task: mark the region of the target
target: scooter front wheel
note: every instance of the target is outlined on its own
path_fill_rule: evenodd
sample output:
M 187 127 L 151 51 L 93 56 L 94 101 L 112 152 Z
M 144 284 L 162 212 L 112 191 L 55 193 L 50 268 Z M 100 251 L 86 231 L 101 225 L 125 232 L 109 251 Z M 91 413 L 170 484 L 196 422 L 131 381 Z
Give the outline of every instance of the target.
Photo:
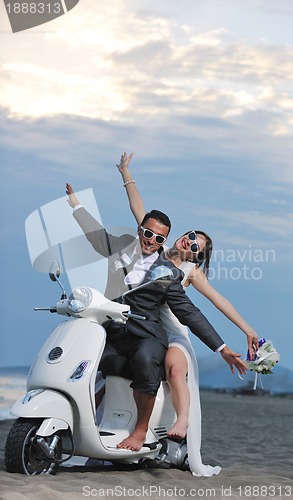
M 49 474 L 56 471 L 58 466 L 55 462 L 61 458 L 61 441 L 57 445 L 54 460 L 49 460 L 35 442 L 35 437 L 42 421 L 19 418 L 12 426 L 8 435 L 5 447 L 5 463 L 7 472 L 31 475 L 44 474 Z M 51 436 L 45 439 L 52 439 Z

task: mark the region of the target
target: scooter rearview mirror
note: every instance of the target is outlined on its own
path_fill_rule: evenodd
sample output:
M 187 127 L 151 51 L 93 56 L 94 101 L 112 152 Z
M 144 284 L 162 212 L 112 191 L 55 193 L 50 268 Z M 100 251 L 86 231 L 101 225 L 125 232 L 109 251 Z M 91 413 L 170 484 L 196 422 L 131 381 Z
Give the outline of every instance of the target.
M 60 267 L 58 262 L 54 260 L 51 264 L 49 270 L 49 276 L 52 281 L 56 281 L 60 287 L 62 291 L 61 301 L 62 300 L 67 298 L 67 296 L 65 290 L 60 280 L 59 281 L 60 271 Z
M 57 281 L 56 278 L 59 278 L 60 274 L 60 267 L 58 262 L 54 260 L 51 264 L 49 270 L 49 276 L 52 281 Z

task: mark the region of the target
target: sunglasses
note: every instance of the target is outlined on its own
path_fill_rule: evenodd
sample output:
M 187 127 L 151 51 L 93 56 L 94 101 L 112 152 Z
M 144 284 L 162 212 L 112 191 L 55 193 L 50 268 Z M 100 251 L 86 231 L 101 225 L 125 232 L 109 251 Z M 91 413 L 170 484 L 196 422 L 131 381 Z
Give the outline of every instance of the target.
M 200 251 L 200 249 L 198 243 L 196 242 L 197 238 L 197 235 L 195 231 L 191 231 L 186 235 L 190 241 L 194 241 L 195 242 L 191 244 L 189 249 L 192 253 L 196 253 Z
M 167 238 L 161 235 L 155 233 L 151 230 L 143 227 L 144 226 L 140 226 L 141 231 L 142 229 L 143 235 L 146 239 L 150 239 L 154 237 L 157 244 L 163 244 L 167 239 Z

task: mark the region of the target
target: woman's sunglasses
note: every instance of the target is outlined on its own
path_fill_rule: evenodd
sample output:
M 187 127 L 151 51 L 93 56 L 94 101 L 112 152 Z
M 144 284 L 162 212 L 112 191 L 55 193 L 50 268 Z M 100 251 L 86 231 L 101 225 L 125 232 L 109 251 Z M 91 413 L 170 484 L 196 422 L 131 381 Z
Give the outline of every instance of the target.
M 143 227 L 144 226 L 140 226 L 141 231 L 142 229 L 143 235 L 146 239 L 150 239 L 154 237 L 157 244 L 162 244 L 165 242 L 167 238 L 161 235 L 155 233 L 151 230 Z
M 195 231 L 192 231 L 188 233 L 187 236 L 190 241 L 194 241 L 195 242 L 190 245 L 189 249 L 192 253 L 196 253 L 200 251 L 200 249 L 198 243 L 196 242 L 197 238 L 197 235 Z

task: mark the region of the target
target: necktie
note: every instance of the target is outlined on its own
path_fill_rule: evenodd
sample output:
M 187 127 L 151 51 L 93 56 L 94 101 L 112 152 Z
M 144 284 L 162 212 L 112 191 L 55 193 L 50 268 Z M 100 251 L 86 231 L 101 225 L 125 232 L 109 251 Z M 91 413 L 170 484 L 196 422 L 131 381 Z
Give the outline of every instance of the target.
M 131 272 L 134 266 L 140 257 L 140 255 L 136 253 L 132 261 L 128 265 L 123 267 L 125 277 Z M 132 286 L 129 282 L 128 284 L 128 288 L 131 289 L 132 289 Z

